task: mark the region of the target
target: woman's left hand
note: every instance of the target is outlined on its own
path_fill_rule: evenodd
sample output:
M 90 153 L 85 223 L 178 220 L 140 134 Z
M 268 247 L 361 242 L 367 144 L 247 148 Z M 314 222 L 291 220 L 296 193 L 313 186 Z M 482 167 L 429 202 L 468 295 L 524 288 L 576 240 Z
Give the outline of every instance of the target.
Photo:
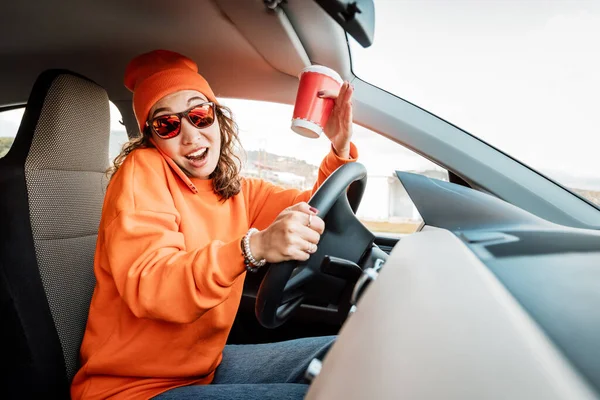
M 350 143 L 353 132 L 353 124 L 352 105 L 351 100 L 354 89 L 349 82 L 345 81 L 340 89 L 339 93 L 328 91 L 323 91 L 319 92 L 319 97 L 333 99 L 334 106 L 324 130 L 325 134 L 330 140 L 337 155 L 342 158 L 350 158 Z

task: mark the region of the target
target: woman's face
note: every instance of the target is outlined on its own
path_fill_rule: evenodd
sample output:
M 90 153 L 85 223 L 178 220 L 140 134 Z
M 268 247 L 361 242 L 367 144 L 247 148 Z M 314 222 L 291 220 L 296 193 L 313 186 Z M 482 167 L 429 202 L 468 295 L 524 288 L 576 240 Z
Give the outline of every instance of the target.
M 209 175 L 216 169 L 219 160 L 221 140 L 219 124 L 215 114 L 214 123 L 208 127 L 200 129 L 191 124 L 187 118 L 182 118 L 179 134 L 172 138 L 166 139 L 160 138 L 151 128 L 152 136 L 157 146 L 179 166 L 188 176 L 203 179 L 209 179 Z M 148 122 L 159 116 L 182 112 L 208 101 L 202 93 L 194 90 L 183 90 L 165 96 L 154 105 L 149 112 Z

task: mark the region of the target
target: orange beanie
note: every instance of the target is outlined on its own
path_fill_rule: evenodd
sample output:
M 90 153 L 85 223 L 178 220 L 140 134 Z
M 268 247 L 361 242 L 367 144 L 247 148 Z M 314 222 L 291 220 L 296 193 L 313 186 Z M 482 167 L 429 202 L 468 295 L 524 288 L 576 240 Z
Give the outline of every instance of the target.
M 142 132 L 146 123 L 150 109 L 162 98 L 167 95 L 182 90 L 196 90 L 202 93 L 211 101 L 217 103 L 215 96 L 207 81 L 199 74 L 197 64 L 190 59 L 178 53 L 166 50 L 157 50 L 139 55 L 129 62 L 125 72 L 124 83 L 127 88 L 133 92 L 133 106 L 135 115 Z

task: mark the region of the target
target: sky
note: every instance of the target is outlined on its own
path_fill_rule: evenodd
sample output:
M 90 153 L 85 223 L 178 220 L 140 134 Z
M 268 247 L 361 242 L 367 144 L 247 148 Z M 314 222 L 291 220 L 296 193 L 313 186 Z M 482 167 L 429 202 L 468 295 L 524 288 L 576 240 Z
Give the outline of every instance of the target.
M 600 160 L 599 154 L 600 118 L 600 1 L 524 0 L 409 0 L 375 0 L 376 26 L 374 45 L 364 50 L 351 39 L 353 69 L 356 75 L 426 109 L 475 135 L 531 166 L 570 186 L 581 186 L 580 181 L 587 179 L 590 183 L 586 189 L 600 189 Z M 300 158 L 317 166 L 330 147 L 326 138 L 306 139 L 289 130 L 293 106 L 244 100 L 220 99 L 223 104 L 230 106 L 240 127 L 240 139 L 247 150 L 263 149 L 270 152 Z M 388 176 L 395 170 L 420 170 L 436 168 L 434 164 L 391 141 L 355 124 L 353 139 L 359 148 L 360 158 L 372 176 Z M 21 113 L 0 113 L 0 123 L 18 125 Z M 115 108 L 111 105 L 113 130 L 124 132 Z

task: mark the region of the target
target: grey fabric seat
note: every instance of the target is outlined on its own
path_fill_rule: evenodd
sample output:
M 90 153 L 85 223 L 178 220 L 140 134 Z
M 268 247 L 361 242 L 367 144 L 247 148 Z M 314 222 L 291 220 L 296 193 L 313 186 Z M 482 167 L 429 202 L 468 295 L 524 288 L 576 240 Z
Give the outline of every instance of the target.
M 11 150 L 0 162 L 0 316 L 1 397 L 36 398 L 69 398 L 69 385 L 78 367 L 78 356 L 94 285 L 93 262 L 98 228 L 107 179 L 110 120 L 108 96 L 104 89 L 86 78 L 65 70 L 51 70 L 40 75 L 33 88 L 18 132 Z

